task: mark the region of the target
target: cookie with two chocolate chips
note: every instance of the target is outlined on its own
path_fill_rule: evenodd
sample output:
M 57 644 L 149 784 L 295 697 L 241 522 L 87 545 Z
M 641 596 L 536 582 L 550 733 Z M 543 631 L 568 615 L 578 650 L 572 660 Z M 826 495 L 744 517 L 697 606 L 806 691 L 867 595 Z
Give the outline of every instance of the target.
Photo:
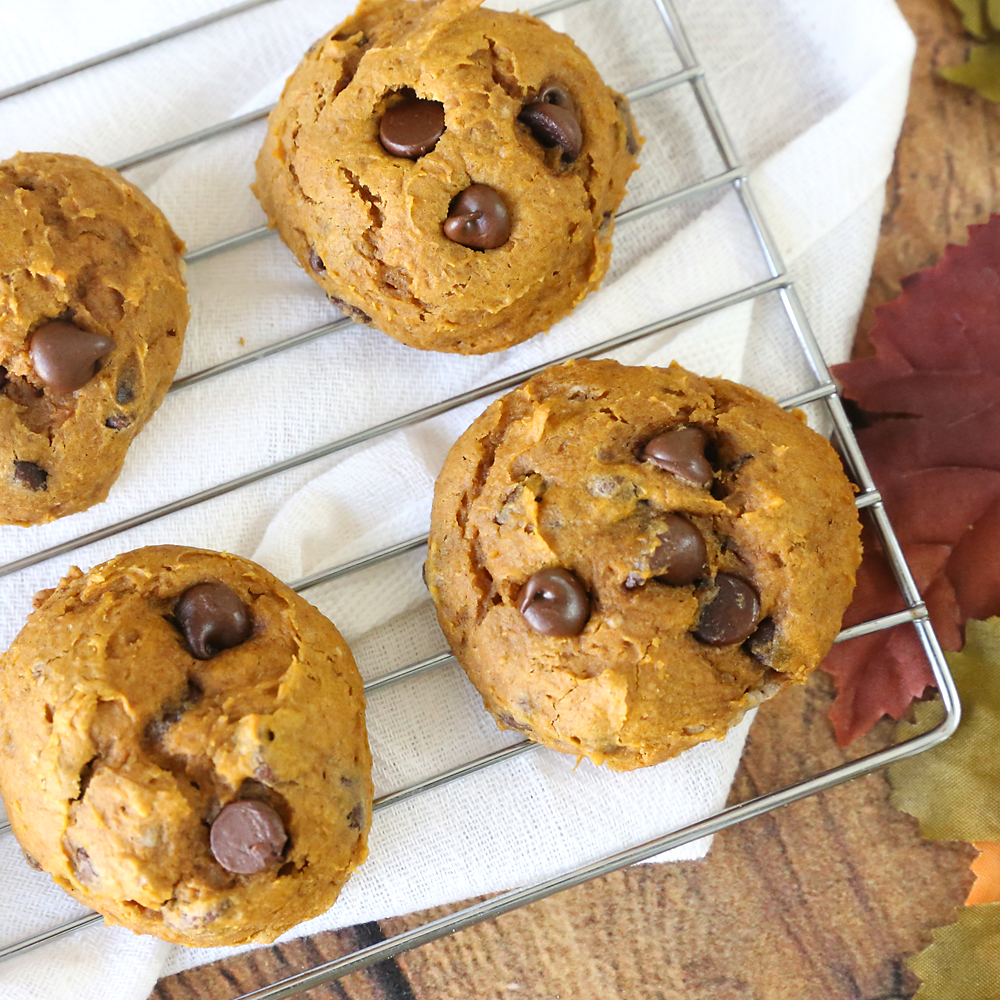
M 708 739 L 722 738 L 747 710 L 790 684 L 803 682 L 832 644 L 850 599 L 861 553 L 854 493 L 830 444 L 807 426 L 801 413 L 791 413 L 749 388 L 725 380 L 701 377 L 679 368 L 630 368 L 605 360 L 576 362 L 548 369 L 489 407 L 451 449 L 436 485 L 425 576 L 449 645 L 499 723 L 547 746 L 625 770 L 658 763 Z
M 607 87 L 588 58 L 566 37 L 529 15 L 480 9 L 480 0 L 363 0 L 353 15 L 313 46 L 289 80 L 271 116 L 253 187 L 270 223 L 336 307 L 412 347 L 472 355 L 504 349 L 550 327 L 600 284 L 609 265 L 615 216 L 641 145 L 626 98 Z
M 372 806 L 371 761 L 365 729 L 363 686 L 348 647 L 331 621 L 257 564 L 231 555 L 177 546 L 155 546 L 120 555 L 85 574 L 74 568 L 55 590 L 39 594 L 37 608 L 0 663 L 0 789 L 12 828 L 27 856 L 69 893 L 116 924 L 186 945 L 209 946 L 272 940 L 295 924 L 327 910 L 366 853 Z
M 155 205 L 115 171 L 76 156 L 30 152 L 0 163 L 0 523 L 33 525 L 81 511 L 105 499 L 120 471 L 129 445 L 161 403 L 179 362 L 189 313 L 183 276 L 183 245 Z

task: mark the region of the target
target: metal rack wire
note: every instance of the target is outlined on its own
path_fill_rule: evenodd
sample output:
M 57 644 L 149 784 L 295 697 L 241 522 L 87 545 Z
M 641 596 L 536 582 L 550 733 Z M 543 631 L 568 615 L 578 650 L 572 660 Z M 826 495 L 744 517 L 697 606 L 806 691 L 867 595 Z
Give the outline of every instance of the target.
M 725 169 L 718 174 L 649 201 L 618 215 L 618 227 L 701 194 L 726 190 L 735 193 L 764 262 L 768 278 L 641 327 L 413 411 L 192 494 L 40 550 L 0 566 L 0 578 L 293 469 L 516 386 L 548 366 L 572 358 L 598 356 L 740 303 L 771 296 L 777 300 L 812 374 L 812 383 L 780 402 L 788 408 L 817 403 L 829 417 L 848 471 L 859 490 L 857 506 L 870 518 L 893 570 L 906 609 L 844 630 L 837 642 L 897 626 L 915 627 L 940 690 L 947 717 L 935 730 L 779 790 L 723 810 L 708 818 L 570 872 L 495 897 L 244 996 L 238 1000 L 275 1000 L 341 977 L 461 929 L 669 850 L 870 772 L 941 742 L 957 728 L 960 710 L 957 695 L 924 606 L 843 409 L 835 385 L 773 237 L 765 221 L 672 0 L 634 0 L 653 4 L 682 68 L 630 91 L 633 103 L 672 88 L 689 86 Z M 0 92 L 0 100 L 272 1 L 249 0 L 179 27 Z M 343 329 L 351 323 L 344 319 L 327 323 L 177 379 L 170 390 L 176 392 L 235 369 Z M 376 812 L 479 770 L 538 748 L 524 741 L 503 748 L 376 799 Z M 293 582 L 293 590 L 302 591 L 346 577 L 424 546 L 423 534 Z M 111 164 L 126 170 L 265 118 L 271 108 L 262 108 Z M 95 913 L 0 948 L 0 961 L 20 955 L 101 920 Z M 441 652 L 366 682 L 366 695 L 453 661 L 449 652 Z M 258 227 L 190 252 L 186 260 L 192 265 L 269 235 L 267 227 Z M 540 17 L 587 0 L 555 0 L 531 11 Z M 9 823 L 0 822 L 0 835 L 10 834 Z

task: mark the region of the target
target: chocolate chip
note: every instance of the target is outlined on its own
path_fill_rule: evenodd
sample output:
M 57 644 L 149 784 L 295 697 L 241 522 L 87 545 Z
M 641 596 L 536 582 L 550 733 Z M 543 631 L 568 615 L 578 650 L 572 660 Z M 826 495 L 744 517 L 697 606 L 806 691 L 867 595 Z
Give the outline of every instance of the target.
M 350 304 L 339 298 L 328 295 L 328 300 L 333 306 L 358 323 L 369 325 L 372 323 L 372 318 L 360 308 Z
M 35 491 L 47 491 L 47 471 L 34 463 L 26 461 L 14 461 L 14 480 L 29 489 Z
M 707 547 L 701 532 L 689 521 L 682 517 L 670 514 L 664 518 L 666 530 L 657 534 L 658 545 L 649 558 L 649 566 L 655 578 L 670 585 L 681 586 L 689 584 L 705 573 L 707 560 Z
M 713 477 L 712 468 L 705 456 L 705 450 L 709 437 L 703 429 L 695 427 L 683 427 L 667 431 L 651 439 L 643 449 L 641 457 L 651 462 L 659 468 L 672 473 L 698 486 L 707 487 L 711 484 Z
M 123 377 L 119 382 L 116 391 L 116 402 L 121 405 L 125 405 L 132 401 L 134 397 L 134 388 L 132 384 Z
M 540 100 L 524 106 L 519 116 L 519 121 L 528 126 L 534 138 L 543 146 L 561 148 L 564 161 L 573 162 L 579 155 L 582 148 L 582 132 L 574 110 L 556 103 Z
M 27 864 L 35 871 L 43 871 L 41 864 L 29 853 L 22 848 L 22 853 Z
M 197 659 L 210 659 L 223 650 L 241 644 L 249 637 L 252 630 L 252 622 L 247 607 L 236 593 L 226 585 L 216 582 L 206 582 L 191 587 L 183 593 L 174 606 L 174 614 L 191 652 Z
M 133 422 L 133 418 L 126 414 L 114 414 L 105 421 L 105 426 L 114 430 L 120 430 L 126 428 Z
M 575 104 L 569 92 L 561 85 L 554 82 L 550 82 L 543 87 L 538 96 L 538 102 L 553 104 L 570 111 L 575 114 L 576 112 Z
M 253 800 L 237 800 L 226 805 L 211 824 L 210 845 L 212 853 L 218 863 L 227 870 L 239 874 L 253 874 L 263 871 L 277 861 L 288 838 L 283 822 L 275 810 L 264 802 Z
M 73 873 L 80 882 L 87 883 L 94 882 L 97 876 L 88 852 L 82 847 L 75 847 L 70 858 Z
M 83 330 L 71 323 L 54 319 L 37 328 L 31 336 L 29 347 L 29 354 L 36 374 L 45 385 L 56 392 L 71 392 L 84 386 L 97 373 L 99 360 L 111 352 L 116 346 L 115 341 L 103 335 Z
M 448 217 L 443 224 L 443 230 L 446 237 L 456 243 L 474 249 L 482 250 L 497 248 L 508 241 L 511 230 L 511 222 L 507 207 L 500 195 L 491 187 L 481 184 L 473 184 L 458 195 L 452 202 Z
M 8 375 L 6 367 L 0 365 L 0 390 L 2 390 L 4 386 L 6 386 L 8 380 L 7 375 Z
M 363 803 L 358 803 L 352 809 L 348 815 L 348 823 L 351 828 L 359 830 L 363 827 L 365 819 L 365 809 Z
M 774 641 L 776 633 L 776 626 L 773 618 L 767 617 L 761 621 L 757 628 L 745 643 L 746 651 L 765 666 L 770 666 L 773 660 L 774 646 Z
M 579 635 L 590 617 L 590 602 L 587 592 L 578 578 L 566 569 L 554 567 L 538 571 L 529 578 L 521 589 L 518 599 L 519 610 L 531 628 L 542 635 L 564 637 Z
M 310 246 L 308 257 L 309 267 L 315 272 L 319 274 L 325 273 L 327 269 L 323 260 L 314 247 Z
M 756 591 L 746 580 L 728 573 L 719 573 L 714 582 L 716 593 L 709 603 L 704 606 L 694 634 L 698 640 L 708 645 L 723 646 L 741 643 L 753 634 L 757 627 L 759 612 L 759 598 Z
M 445 130 L 444 110 L 441 102 L 413 97 L 393 106 L 382 115 L 379 130 L 382 145 L 391 155 L 415 160 L 432 150 Z

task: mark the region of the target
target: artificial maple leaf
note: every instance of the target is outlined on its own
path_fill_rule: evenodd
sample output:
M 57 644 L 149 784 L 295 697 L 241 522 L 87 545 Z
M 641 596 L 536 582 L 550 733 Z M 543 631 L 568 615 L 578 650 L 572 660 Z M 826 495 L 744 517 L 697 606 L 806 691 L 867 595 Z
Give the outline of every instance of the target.
M 973 845 L 980 853 L 970 866 L 978 878 L 971 889 L 966 901 L 967 906 L 976 904 L 1000 902 L 1000 842 L 973 842 Z
M 920 754 L 894 763 L 889 769 L 892 805 L 918 818 L 922 837 L 935 840 L 1000 841 L 1000 813 L 996 805 L 1000 797 L 1000 770 L 996 765 L 996 749 L 1000 744 L 1000 617 L 983 622 L 969 621 L 967 646 L 960 652 L 945 654 L 962 704 L 962 718 L 954 737 Z M 899 723 L 896 737 L 901 741 L 933 728 L 945 715 L 939 698 L 914 705 L 915 723 Z
M 846 395 L 868 415 L 857 436 L 943 647 L 954 651 L 962 647 L 964 621 L 1000 614 L 1000 558 L 988 554 L 1000 553 L 1000 215 L 983 226 L 970 227 L 968 246 L 949 246 L 938 265 L 905 278 L 900 297 L 879 309 L 871 337 L 875 355 L 834 367 Z M 897 719 L 934 679 L 914 629 L 902 626 L 835 646 L 822 665 L 837 681 L 838 695 L 830 714 L 842 745 L 863 734 L 885 713 Z M 858 575 L 858 586 L 844 623 L 852 624 L 902 608 L 887 560 L 870 530 L 865 532 L 865 557 Z
M 934 943 L 906 962 L 907 966 L 921 978 L 922 984 L 913 1000 L 998 1000 L 1000 996 L 1000 902 L 961 908 L 956 923 L 933 931 Z

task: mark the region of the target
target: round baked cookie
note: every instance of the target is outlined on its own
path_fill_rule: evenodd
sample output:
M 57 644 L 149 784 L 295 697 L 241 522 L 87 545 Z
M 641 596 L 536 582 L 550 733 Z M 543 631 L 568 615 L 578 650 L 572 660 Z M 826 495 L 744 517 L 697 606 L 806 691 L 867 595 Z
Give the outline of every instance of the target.
M 721 739 L 747 709 L 807 676 L 831 646 L 851 596 L 860 555 L 859 524 L 851 487 L 830 444 L 807 426 L 801 413 L 791 413 L 749 388 L 679 368 L 629 368 L 604 359 L 553 366 L 491 405 L 451 449 L 436 485 L 426 576 L 449 645 L 501 727 L 515 729 L 549 747 L 622 771 L 657 763 L 707 739 Z
M 329 908 L 366 853 L 372 803 L 371 760 L 366 737 L 362 683 L 349 649 L 332 622 L 257 564 L 231 555 L 177 546 L 155 546 L 120 555 L 85 574 L 74 568 L 56 589 L 36 597 L 37 608 L 0 663 L 0 790 L 15 834 L 31 863 L 51 873 L 56 883 L 111 922 L 187 945 L 210 946 L 272 940 L 288 928 Z
M 48 153 L 21 154 L 0 163 L 0 523 L 33 525 L 81 511 L 105 499 L 121 469 L 129 444 L 161 403 L 179 362 L 189 311 L 183 278 L 183 245 L 153 203 L 115 171 L 76 156 Z
M 312 47 L 286 84 L 257 162 L 256 193 L 269 219 L 303 266 L 343 312 L 419 349 L 475 354 L 501 350 L 549 328 L 601 282 L 608 267 L 614 219 L 641 143 L 625 98 L 605 86 L 588 58 L 566 37 L 531 16 L 479 9 L 480 0 L 441 0 L 429 4 L 403 0 L 363 0 L 353 15 Z

